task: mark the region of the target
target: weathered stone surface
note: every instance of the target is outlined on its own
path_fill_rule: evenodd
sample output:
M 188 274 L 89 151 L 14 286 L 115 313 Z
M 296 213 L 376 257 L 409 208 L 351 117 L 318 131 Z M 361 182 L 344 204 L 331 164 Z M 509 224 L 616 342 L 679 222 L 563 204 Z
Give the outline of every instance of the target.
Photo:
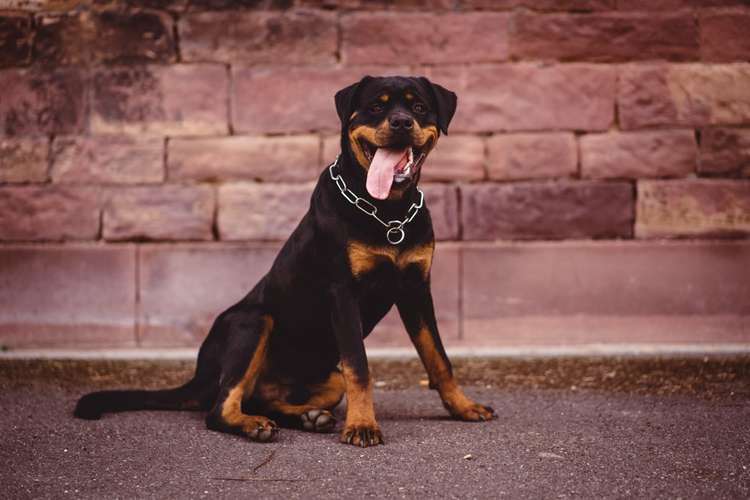
M 216 61 L 276 64 L 323 64 L 336 62 L 337 39 L 336 14 L 315 10 L 298 9 L 289 11 L 199 12 L 182 17 L 179 24 L 182 61 Z
M 526 63 L 518 64 L 449 68 L 428 68 L 429 76 L 433 81 L 459 94 L 459 102 L 455 118 L 451 126 L 451 132 L 525 131 L 556 129 L 591 130 L 606 130 L 614 120 L 614 105 L 616 76 L 614 67 L 586 64 L 544 65 Z
M 296 0 L 299 5 L 309 6 L 319 8 L 336 8 L 346 10 L 362 9 L 363 10 L 385 9 L 402 10 L 416 10 L 423 11 L 429 9 L 435 10 L 454 9 L 454 4 L 453 0 Z
M 421 179 L 426 181 L 463 180 L 461 181 L 482 180 L 485 176 L 485 147 L 484 140 L 480 137 L 468 135 L 452 135 L 440 137 L 435 148 L 430 154 L 423 165 Z
M 593 343 L 747 342 L 748 338 L 745 325 L 750 311 L 750 301 L 738 299 L 750 296 L 750 244 L 743 242 L 578 242 L 472 245 L 462 249 L 463 329 L 466 345 L 566 345 Z
M 427 183 L 423 183 L 420 185 L 425 197 L 425 203 L 431 215 L 435 236 L 437 240 L 458 240 L 459 230 L 458 193 L 457 186 L 445 184 Z
M 341 150 L 340 144 L 341 139 L 340 135 L 330 135 L 324 137 L 322 147 L 322 158 L 321 167 L 325 167 L 329 165 L 334 161 Z
M 77 69 L 58 69 L 47 72 L 40 69 L 28 70 L 9 69 L 0 71 L 0 86 L 4 95 L 0 102 L 0 134 L 9 135 L 26 135 L 72 133 L 81 132 L 85 126 L 88 109 L 86 101 L 86 85 L 83 77 Z
M 641 66 L 630 65 L 621 70 L 618 92 L 618 103 L 620 123 L 624 130 L 652 126 L 696 126 L 750 123 L 750 64 L 714 65 L 700 65 L 696 64 L 676 65 L 653 64 Z
M 463 240 L 519 239 L 615 238 L 632 237 L 632 225 L 634 214 L 634 198 L 631 185 L 627 183 L 577 182 L 527 182 L 508 184 L 461 185 Z
M 35 60 L 49 64 L 83 64 L 93 62 L 118 63 L 145 62 L 173 62 L 176 57 L 172 19 L 167 13 L 140 9 L 133 11 L 118 9 L 97 11 L 72 11 L 62 15 L 46 15 L 38 17 L 38 28 L 35 39 L 34 56 Z
M 403 70 L 379 68 L 346 69 L 336 68 L 306 68 L 302 67 L 270 68 L 233 67 L 232 123 L 237 133 L 303 133 L 313 131 L 338 132 L 341 126 L 335 110 L 334 95 L 338 90 L 358 81 L 370 71 L 380 75 L 403 73 Z
M 217 315 L 242 298 L 269 269 L 278 250 L 278 244 L 258 244 L 248 245 L 226 244 L 189 244 L 167 245 L 141 245 L 139 267 L 139 338 L 141 345 L 151 347 L 197 346 L 203 341 Z
M 30 59 L 32 40 L 31 17 L 26 14 L 0 11 L 0 68 L 4 67 L 25 65 L 29 63 Z
M 188 180 L 250 180 L 257 179 L 265 181 L 307 181 L 315 179 L 320 174 L 319 157 L 320 141 L 317 136 L 309 135 L 300 136 L 270 137 L 233 136 L 233 137 L 197 139 L 173 139 L 169 141 L 168 164 L 169 179 Z
M 222 240 L 286 240 L 308 209 L 313 187 L 311 183 L 299 184 L 272 184 L 238 183 L 219 186 L 218 230 Z
M 51 176 L 54 182 L 67 183 L 156 183 L 164 180 L 163 160 L 164 142 L 162 138 L 139 138 L 123 136 L 63 136 L 55 138 L 52 149 L 52 159 Z
M 656 131 L 625 133 L 590 134 L 580 137 L 581 165 L 581 173 L 583 177 L 598 178 L 638 178 L 683 177 L 695 172 L 697 160 L 697 150 L 693 130 L 661 130 Z
M 701 55 L 703 60 L 710 61 L 730 62 L 735 61 L 750 61 L 750 38 L 748 34 L 748 26 L 750 26 L 750 9 L 722 11 L 717 12 L 707 11 L 699 13 L 700 37 Z
M 520 7 L 524 7 L 535 10 L 544 11 L 575 11 L 579 12 L 609 10 L 615 8 L 616 0 L 459 0 L 459 6 L 466 8 L 491 9 L 498 9 L 502 10 Z
M 0 138 L 0 183 L 45 182 L 48 177 L 48 162 L 49 142 L 48 138 Z
M 227 112 L 228 86 L 227 69 L 220 65 L 196 64 L 188 65 L 123 67 L 100 69 L 94 76 L 93 114 L 91 122 L 92 132 L 102 134 L 142 134 L 163 136 L 228 134 Z
M 112 191 L 103 213 L 103 236 L 107 240 L 211 240 L 213 236 L 212 230 L 215 201 L 213 188 L 209 186 L 196 186 L 164 185 L 123 188 Z
M 505 134 L 493 136 L 487 140 L 488 154 L 488 167 L 490 179 L 521 179 L 569 177 L 577 173 L 577 148 L 575 138 L 572 133 L 545 133 L 541 134 Z
M 672 11 L 685 8 L 725 7 L 730 6 L 746 5 L 746 0 L 662 0 L 658 1 L 648 0 L 617 0 L 617 4 L 618 10 L 634 10 L 657 11 Z
M 738 173 L 750 177 L 750 129 L 720 128 L 710 128 L 702 130 L 700 149 L 700 160 L 698 166 L 698 172 L 706 174 L 731 174 Z
M 394 60 L 425 64 L 448 63 L 488 62 L 508 60 L 508 33 L 510 16 L 502 13 L 453 13 L 445 14 L 423 13 L 397 13 L 370 12 L 348 15 L 342 18 L 342 59 L 348 65 L 392 64 Z
M 664 15 L 617 13 L 577 14 L 549 14 L 541 15 L 523 12 L 514 17 L 514 27 L 511 44 L 513 56 L 522 59 L 549 59 L 566 61 L 577 60 L 599 62 L 662 59 L 681 61 L 698 59 L 699 48 L 697 27 L 690 11 Z
M 136 342 L 135 331 L 135 248 L 131 246 L 104 247 L 79 245 L 27 246 L 0 246 L 0 344 L 12 348 L 85 348 L 134 347 Z
M 61 240 L 90 240 L 99 238 L 100 196 L 93 188 L 75 188 L 55 186 L 15 186 L 0 188 L 0 240 L 8 241 Z
M 704 237 L 741 237 L 750 235 L 750 180 L 685 180 L 683 181 L 638 181 L 638 188 L 635 231 L 638 238 L 699 236 Z

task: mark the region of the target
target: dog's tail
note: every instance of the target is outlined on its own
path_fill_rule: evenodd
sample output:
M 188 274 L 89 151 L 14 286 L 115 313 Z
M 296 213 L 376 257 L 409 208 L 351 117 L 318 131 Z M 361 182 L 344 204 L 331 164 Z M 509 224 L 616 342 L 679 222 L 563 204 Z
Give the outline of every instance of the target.
M 139 410 L 202 410 L 207 409 L 213 399 L 214 391 L 211 383 L 195 377 L 184 385 L 176 388 L 164 390 L 113 390 L 92 392 L 81 397 L 77 403 L 74 412 L 75 416 L 82 419 L 95 420 L 101 418 L 103 413 Z

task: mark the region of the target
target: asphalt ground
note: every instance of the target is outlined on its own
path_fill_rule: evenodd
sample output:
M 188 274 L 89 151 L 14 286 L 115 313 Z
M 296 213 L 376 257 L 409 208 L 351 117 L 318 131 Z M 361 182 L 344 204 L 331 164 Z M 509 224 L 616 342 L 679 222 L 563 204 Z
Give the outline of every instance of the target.
M 726 357 L 642 358 L 458 359 L 453 363 L 469 394 L 496 409 L 499 419 L 485 423 L 466 423 L 449 420 L 435 393 L 422 386 L 423 372 L 415 360 L 373 360 L 376 411 L 387 445 L 364 449 L 338 444 L 337 434 L 313 434 L 283 429 L 275 443 L 261 444 L 206 430 L 200 412 L 139 412 L 108 415 L 98 422 L 75 420 L 71 414 L 76 398 L 87 390 L 104 387 L 164 387 L 187 378 L 193 363 L 174 361 L 0 361 L 0 479 L 4 498 L 356 498 L 366 497 L 413 498 L 750 498 L 750 356 Z M 343 419 L 344 404 L 335 411 Z

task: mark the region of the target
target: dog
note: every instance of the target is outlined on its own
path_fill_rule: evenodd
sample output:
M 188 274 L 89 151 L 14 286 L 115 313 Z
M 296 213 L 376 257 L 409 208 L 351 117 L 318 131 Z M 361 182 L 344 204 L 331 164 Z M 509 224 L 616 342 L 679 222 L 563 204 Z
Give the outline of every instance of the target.
M 347 395 L 346 419 L 340 435 L 341 442 L 365 448 L 385 443 L 374 413 L 372 384 L 363 340 L 394 304 L 428 374 L 430 388 L 437 390 L 447 411 L 456 419 L 467 421 L 488 421 L 495 417 L 493 409 L 470 400 L 456 383 L 439 335 L 430 288 L 430 273 L 435 241 L 431 219 L 418 183 L 424 162 L 453 117 L 457 102 L 456 94 L 422 77 L 365 77 L 335 94 L 335 106 L 341 122 L 341 154 L 319 177 L 308 210 L 275 259 L 270 270 L 245 297 L 217 317 L 199 351 L 194 378 L 179 388 L 153 391 L 131 390 L 93 392 L 80 398 L 73 414 L 82 419 L 99 419 L 103 413 L 134 410 L 205 410 L 208 429 L 241 435 L 258 442 L 274 441 L 281 426 L 319 432 L 333 432 L 336 422 L 331 410 Z

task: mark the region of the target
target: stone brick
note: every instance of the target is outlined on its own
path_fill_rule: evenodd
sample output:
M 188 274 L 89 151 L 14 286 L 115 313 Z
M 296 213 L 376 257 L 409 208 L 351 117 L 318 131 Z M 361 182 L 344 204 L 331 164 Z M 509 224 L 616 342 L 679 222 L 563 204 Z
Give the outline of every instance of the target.
M 390 64 L 394 61 L 405 60 L 413 64 L 430 64 L 504 61 L 508 59 L 508 34 L 510 16 L 502 13 L 449 13 L 445 14 L 429 13 L 405 13 L 369 12 L 360 14 L 346 15 L 342 20 L 342 58 L 346 65 Z
M 580 138 L 581 162 L 581 173 L 583 177 L 598 178 L 638 178 L 683 177 L 695 172 L 697 160 L 697 150 L 693 130 L 661 130 L 655 131 L 624 133 L 588 134 Z
M 750 61 L 750 38 L 748 34 L 748 26 L 750 26 L 750 9 L 734 11 L 704 12 L 699 13 L 700 37 L 701 55 L 703 60 L 724 62 L 741 61 Z
M 181 18 L 179 23 L 181 56 L 183 61 L 217 61 L 270 64 L 326 64 L 336 62 L 337 38 L 336 15 L 330 12 L 303 9 L 286 11 L 205 12 L 191 13 Z
M 14 246 L 0 246 L 0 344 L 12 348 L 88 348 L 135 347 L 135 248 L 131 246 L 108 247 L 71 245 L 59 246 Z
M 489 9 L 503 10 L 524 7 L 539 11 L 570 11 L 583 12 L 609 10 L 614 9 L 616 0 L 459 0 L 459 6 L 466 8 Z
M 632 187 L 627 183 L 566 182 L 527 182 L 508 184 L 491 184 L 465 185 L 461 187 L 463 238 L 467 240 L 520 239 L 614 238 L 631 238 L 634 207 Z
M 591 130 L 607 130 L 613 121 L 616 77 L 614 68 L 600 65 L 577 64 L 555 65 L 523 64 L 442 68 L 427 68 L 431 79 L 457 93 L 459 97 L 458 107 L 450 132 L 526 131 L 554 129 Z
M 27 15 L 10 12 L 4 12 L 0 11 L 0 68 L 11 66 L 19 66 L 28 64 L 30 59 L 32 40 L 31 17 Z
M 488 139 L 488 166 L 490 179 L 523 179 L 565 177 L 569 177 L 577 174 L 577 149 L 575 139 L 572 133 L 546 133 L 542 134 L 510 134 L 496 135 Z
M 93 114 L 91 126 L 93 133 L 106 134 L 146 134 L 162 136 L 201 135 L 224 134 L 228 133 L 227 115 L 228 89 L 227 69 L 219 65 L 138 66 L 101 69 L 94 76 Z
M 698 59 L 699 48 L 697 27 L 690 11 L 664 15 L 611 13 L 583 14 L 552 14 L 540 15 L 523 12 L 514 17 L 514 28 L 511 40 L 512 55 L 520 59 L 547 59 L 567 61 L 576 60 L 599 62 L 662 59 L 681 61 Z
M 292 232 L 308 209 L 313 188 L 313 184 L 272 184 L 239 183 L 219 186 L 218 230 L 222 240 L 286 240 Z
M 45 182 L 48 177 L 48 162 L 49 140 L 43 137 L 37 138 L 0 138 L 0 183 Z
M 698 166 L 698 172 L 705 174 L 730 174 L 739 173 L 750 178 L 750 129 L 720 128 L 710 128 L 702 130 L 700 148 L 700 160 Z
M 671 237 L 743 237 L 750 235 L 750 180 L 685 180 L 683 181 L 638 181 L 638 189 L 635 231 L 638 238 Z
M 141 345 L 149 347 L 160 346 L 198 346 L 207 334 L 216 316 L 243 297 L 270 268 L 278 249 L 278 245 L 260 244 L 248 245 L 226 244 L 193 244 L 161 245 L 142 245 L 139 251 L 139 337 Z
M 212 229 L 215 203 L 214 189 L 209 186 L 196 186 L 165 185 L 135 187 L 113 190 L 103 212 L 103 236 L 107 240 L 212 240 L 213 236 Z
M 119 9 L 113 10 L 108 9 L 100 11 L 69 12 L 63 15 L 41 16 L 37 19 L 38 28 L 35 39 L 34 52 L 34 60 L 48 64 L 84 64 L 94 62 L 117 63 L 148 62 L 173 62 L 176 57 L 172 19 L 167 13 L 140 9 L 132 11 Z
M 425 203 L 431 215 L 435 236 L 437 240 L 456 240 L 459 236 L 459 225 L 458 192 L 457 187 L 453 185 L 429 183 L 423 183 L 419 185 L 425 195 Z
M 737 242 L 562 242 L 552 243 L 471 245 L 462 249 L 463 328 L 465 345 L 557 345 L 619 343 L 690 343 L 747 342 L 750 313 L 750 301 L 738 299 L 750 296 L 750 244 Z
M 55 138 L 53 145 L 51 176 L 54 182 L 67 183 L 154 183 L 164 181 L 163 159 L 164 141 L 160 138 L 139 138 L 123 136 L 62 136 Z
M 672 11 L 681 9 L 692 8 L 722 7 L 743 5 L 747 5 L 747 0 L 661 0 L 657 1 L 651 0 L 617 0 L 617 6 L 619 10 L 659 11 Z
M 485 147 L 483 138 L 469 135 L 452 135 L 440 137 L 435 148 L 430 154 L 423 165 L 421 179 L 426 181 L 463 180 L 461 181 L 482 180 L 485 176 Z
M 281 68 L 233 68 L 232 120 L 235 132 L 256 134 L 269 133 L 304 133 L 312 131 L 338 132 L 341 126 L 335 111 L 334 94 L 339 90 L 358 81 L 369 72 L 382 75 L 403 73 L 405 70 L 379 68 L 363 68 L 359 69 L 287 67 Z
M 0 188 L 0 240 L 9 241 L 58 240 L 89 240 L 98 238 L 100 222 L 100 195 L 92 188 L 75 188 L 56 186 L 15 186 Z
M 321 167 L 325 167 L 329 165 L 334 161 L 341 150 L 340 143 L 341 139 L 340 135 L 333 135 L 331 136 L 327 136 L 323 138 L 322 151 L 322 160 Z
M 86 85 L 81 73 L 74 68 L 45 71 L 39 69 L 29 70 L 12 69 L 0 71 L 0 86 L 3 90 L 3 99 L 0 99 L 0 135 L 26 135 L 74 133 L 83 131 L 87 119 Z
M 354 10 L 354 9 L 371 10 L 391 9 L 394 10 L 441 10 L 454 8 L 454 0 L 297 0 L 297 4 L 305 6 L 320 8 L 331 9 Z
M 305 135 L 282 137 L 258 137 L 238 136 L 219 138 L 193 139 L 173 139 L 169 141 L 168 170 L 170 179 L 208 181 L 219 180 L 252 180 L 257 179 L 265 181 L 307 181 L 315 179 L 320 173 L 319 159 L 320 139 L 316 136 Z
M 700 65 L 696 64 L 678 65 L 655 64 L 642 66 L 627 66 L 622 70 L 619 81 L 618 100 L 620 124 L 624 130 L 652 126 L 697 126 L 731 124 L 750 122 L 750 64 L 716 65 Z

